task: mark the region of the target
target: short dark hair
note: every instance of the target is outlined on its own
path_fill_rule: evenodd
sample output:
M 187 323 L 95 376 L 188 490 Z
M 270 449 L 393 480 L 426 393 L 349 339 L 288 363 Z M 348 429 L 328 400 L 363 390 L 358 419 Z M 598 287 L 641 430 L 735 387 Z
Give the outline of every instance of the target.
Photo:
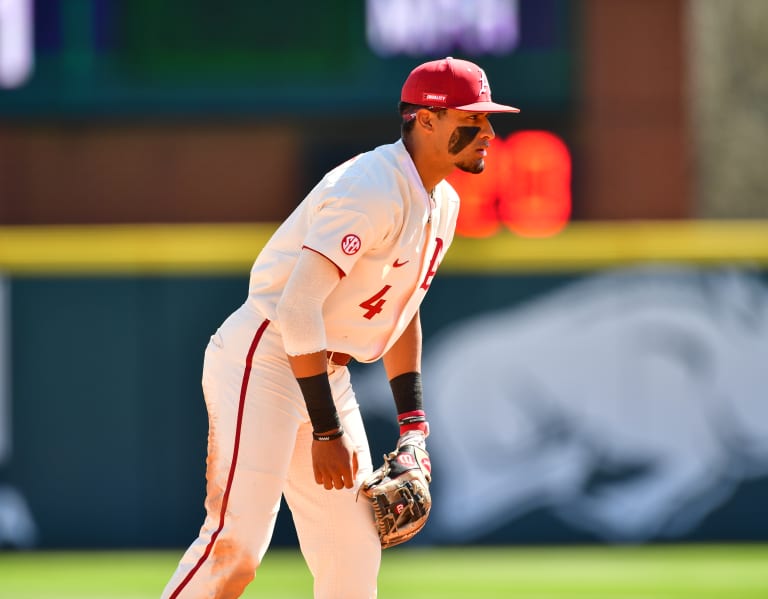
M 412 131 L 415 125 L 415 113 L 421 109 L 425 109 L 435 113 L 440 117 L 446 110 L 445 108 L 441 108 L 429 106 L 413 104 L 401 101 L 398 106 L 398 108 L 401 118 L 401 135 L 404 139 Z

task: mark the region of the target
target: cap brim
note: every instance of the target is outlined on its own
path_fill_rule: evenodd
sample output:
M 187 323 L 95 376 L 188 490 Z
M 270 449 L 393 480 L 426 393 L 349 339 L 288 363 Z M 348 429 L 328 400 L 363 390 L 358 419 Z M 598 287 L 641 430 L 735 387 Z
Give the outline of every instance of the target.
M 453 107 L 454 109 L 458 110 L 475 112 L 498 113 L 519 113 L 521 110 L 515 107 L 496 103 L 494 102 L 477 102 L 471 104 Z

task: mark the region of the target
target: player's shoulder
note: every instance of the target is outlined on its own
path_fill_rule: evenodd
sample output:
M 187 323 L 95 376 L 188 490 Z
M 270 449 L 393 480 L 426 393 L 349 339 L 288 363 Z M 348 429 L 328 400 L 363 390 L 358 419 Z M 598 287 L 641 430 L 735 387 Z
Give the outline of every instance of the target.
M 403 170 L 402 164 L 404 156 L 409 157 L 402 143 L 398 142 L 381 145 L 359 155 L 347 165 L 344 175 L 350 177 L 362 177 L 375 183 L 381 183 L 387 181 L 393 181 L 400 176 Z
M 391 144 L 382 145 L 354 157 L 328 172 L 316 190 L 326 199 L 334 197 L 343 198 L 348 201 L 357 199 L 366 202 L 374 200 L 389 204 L 402 204 L 402 193 L 407 176 L 402 164 L 402 154 L 406 150 L 398 148 L 398 142 Z

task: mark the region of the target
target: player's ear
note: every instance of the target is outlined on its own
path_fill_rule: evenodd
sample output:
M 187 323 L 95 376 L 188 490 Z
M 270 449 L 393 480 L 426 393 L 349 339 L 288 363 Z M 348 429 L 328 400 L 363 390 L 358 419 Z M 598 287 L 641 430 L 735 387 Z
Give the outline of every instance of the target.
M 420 109 L 416 112 L 416 121 L 419 126 L 427 130 L 431 131 L 433 128 L 433 123 L 435 114 L 429 110 L 424 108 Z

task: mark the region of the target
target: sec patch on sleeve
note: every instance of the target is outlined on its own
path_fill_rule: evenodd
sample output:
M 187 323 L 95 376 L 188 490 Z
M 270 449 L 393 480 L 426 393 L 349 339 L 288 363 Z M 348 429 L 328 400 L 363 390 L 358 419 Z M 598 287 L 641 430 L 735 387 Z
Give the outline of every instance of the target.
M 343 252 L 347 255 L 353 255 L 359 251 L 361 247 L 361 240 L 357 235 L 353 234 L 348 234 L 344 236 L 341 242 L 341 248 Z

